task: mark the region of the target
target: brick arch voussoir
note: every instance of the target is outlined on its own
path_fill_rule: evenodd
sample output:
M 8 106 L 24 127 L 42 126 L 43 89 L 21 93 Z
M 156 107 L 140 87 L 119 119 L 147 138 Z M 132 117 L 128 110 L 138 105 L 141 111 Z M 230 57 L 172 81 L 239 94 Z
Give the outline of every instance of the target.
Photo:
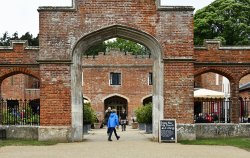
M 249 68 L 245 70 L 240 73 L 239 74 L 238 79 L 239 77 L 239 81 L 244 77 L 250 74 L 250 68 Z
M 196 77 L 203 74 L 210 72 L 216 73 L 221 75 L 225 77 L 231 82 L 233 82 L 237 80 L 235 75 L 233 75 L 233 73 L 229 70 L 225 68 L 221 68 L 217 67 L 218 68 L 212 67 L 204 67 L 202 68 L 195 68 L 196 70 L 195 69 L 194 77 Z
M 130 102 L 130 99 L 127 97 L 123 95 L 116 93 L 112 94 L 111 94 L 103 98 L 102 97 L 102 102 L 103 102 L 107 99 L 112 97 L 117 96 L 126 100 L 128 101 L 126 102 Z
M 0 81 L 2 81 L 7 78 L 13 75 L 20 74 L 24 74 L 30 76 L 31 76 L 40 80 L 40 77 L 39 72 L 37 72 L 33 70 L 29 70 L 28 68 L 16 67 L 14 68 L 6 69 L 2 70 L 2 73 L 0 75 Z

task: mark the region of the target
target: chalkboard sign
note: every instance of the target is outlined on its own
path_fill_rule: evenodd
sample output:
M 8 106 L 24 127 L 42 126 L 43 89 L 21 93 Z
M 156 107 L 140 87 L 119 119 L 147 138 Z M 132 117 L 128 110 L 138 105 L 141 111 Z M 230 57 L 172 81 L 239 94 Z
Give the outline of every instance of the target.
M 175 142 L 176 144 L 177 140 L 176 124 L 176 120 L 174 119 L 163 119 L 165 120 L 160 120 L 159 127 L 159 142 L 163 142 L 161 141 L 168 142 Z

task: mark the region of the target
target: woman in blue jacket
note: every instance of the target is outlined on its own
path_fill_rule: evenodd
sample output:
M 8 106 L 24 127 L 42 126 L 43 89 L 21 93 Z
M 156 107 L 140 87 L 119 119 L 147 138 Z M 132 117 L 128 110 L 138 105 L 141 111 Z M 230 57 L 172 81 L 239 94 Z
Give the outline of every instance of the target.
M 111 139 L 113 131 L 114 131 L 115 135 L 118 141 L 120 137 L 119 135 L 118 137 L 116 130 L 116 126 L 120 126 L 119 125 L 118 115 L 116 113 L 116 109 L 112 109 L 112 111 L 109 117 L 107 127 L 108 125 L 109 135 L 108 140 L 111 141 L 113 140 Z

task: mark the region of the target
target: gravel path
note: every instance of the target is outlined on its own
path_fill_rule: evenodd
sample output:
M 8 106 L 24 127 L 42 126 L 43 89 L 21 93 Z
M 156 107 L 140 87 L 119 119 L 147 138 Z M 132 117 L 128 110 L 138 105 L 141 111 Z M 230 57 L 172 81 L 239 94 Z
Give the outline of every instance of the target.
M 0 148 L 0 158 L 164 158 L 231 158 L 246 158 L 250 157 L 250 152 L 235 147 L 225 146 L 187 145 L 183 145 L 176 143 L 159 143 L 150 141 L 151 135 L 140 132 L 137 130 L 129 129 L 124 132 L 118 131 L 118 133 L 121 137 L 121 139 L 117 141 L 114 137 L 112 142 L 107 141 L 106 129 L 97 129 L 90 132 L 90 134 L 85 136 L 85 141 L 77 143 L 61 143 L 56 145 L 50 146 L 9 146 Z

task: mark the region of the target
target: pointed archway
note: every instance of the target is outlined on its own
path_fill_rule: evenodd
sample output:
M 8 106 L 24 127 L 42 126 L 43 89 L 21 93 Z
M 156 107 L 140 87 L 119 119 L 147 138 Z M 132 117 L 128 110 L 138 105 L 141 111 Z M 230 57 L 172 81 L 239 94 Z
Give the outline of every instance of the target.
M 153 77 L 154 81 L 153 90 L 153 133 L 154 137 L 158 137 L 158 125 L 159 119 L 163 119 L 163 73 L 162 52 L 161 47 L 158 41 L 154 37 L 150 35 L 145 32 L 128 27 L 119 25 L 113 25 L 93 32 L 83 37 L 78 41 L 74 47 L 72 59 L 73 63 L 71 67 L 71 78 L 72 92 L 71 96 L 72 100 L 71 102 L 72 112 L 72 127 L 73 131 L 72 140 L 79 141 L 83 139 L 82 128 L 83 124 L 82 123 L 83 114 L 82 113 L 82 91 L 81 86 L 82 59 L 81 61 L 82 52 L 85 52 L 88 48 L 97 43 L 108 39 L 118 37 L 135 41 L 144 45 L 149 48 L 152 54 L 154 61 L 153 68 L 153 72 L 154 76 Z

